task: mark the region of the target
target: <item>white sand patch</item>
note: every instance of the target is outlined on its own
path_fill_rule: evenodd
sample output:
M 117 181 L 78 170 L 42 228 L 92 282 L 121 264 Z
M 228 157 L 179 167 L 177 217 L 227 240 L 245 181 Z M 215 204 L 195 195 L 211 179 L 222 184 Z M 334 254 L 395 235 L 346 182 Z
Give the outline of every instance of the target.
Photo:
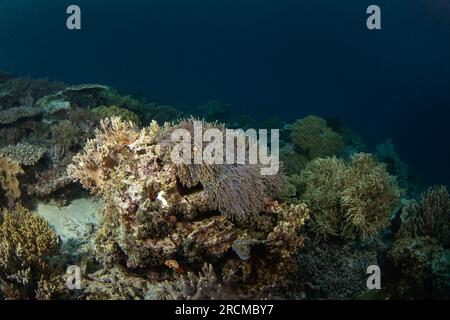
M 81 198 L 73 201 L 67 206 L 63 207 L 59 207 L 55 205 L 44 203 L 38 203 L 36 210 L 37 214 L 46 220 L 61 238 L 63 242 L 67 242 L 70 239 L 78 241 L 82 243 L 89 241 L 89 240 L 95 232 L 98 227 L 99 221 L 99 210 L 102 202 L 93 198 Z

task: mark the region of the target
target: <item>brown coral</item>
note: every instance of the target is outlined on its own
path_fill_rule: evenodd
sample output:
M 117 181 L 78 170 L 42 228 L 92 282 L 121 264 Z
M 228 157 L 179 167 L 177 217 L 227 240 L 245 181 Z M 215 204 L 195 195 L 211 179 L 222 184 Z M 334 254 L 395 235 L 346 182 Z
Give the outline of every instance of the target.
M 43 275 L 47 275 L 49 269 L 48 260 L 49 256 L 55 253 L 59 246 L 59 238 L 44 220 L 19 205 L 15 210 L 11 212 L 4 210 L 1 215 L 0 236 L 0 276 L 2 282 L 22 288 L 32 287 Z
M 17 179 L 17 175 L 23 173 L 22 169 L 18 163 L 14 162 L 3 156 L 0 156 L 0 180 L 3 190 L 5 190 L 7 196 L 17 199 L 21 196 L 21 193 L 19 185 L 19 180 Z

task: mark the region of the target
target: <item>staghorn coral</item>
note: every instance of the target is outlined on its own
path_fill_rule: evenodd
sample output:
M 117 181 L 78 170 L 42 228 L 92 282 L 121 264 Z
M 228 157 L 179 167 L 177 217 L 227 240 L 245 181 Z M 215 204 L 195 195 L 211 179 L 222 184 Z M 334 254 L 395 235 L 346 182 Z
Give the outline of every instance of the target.
M 0 277 L 3 283 L 16 289 L 23 295 L 27 295 L 27 289 L 35 287 L 37 283 L 42 277 L 46 277 L 50 271 L 48 260 L 51 255 L 57 252 L 59 245 L 59 241 L 58 237 L 45 221 L 28 210 L 19 206 L 12 212 L 4 210 L 1 215 L 0 238 Z
M 286 207 L 270 201 L 268 196 L 277 189 L 280 182 L 278 177 L 261 177 L 253 167 L 244 165 L 229 166 L 197 165 L 193 168 L 190 164 L 176 165 L 170 159 L 171 144 L 168 139 L 173 128 L 192 128 L 192 122 L 186 121 L 176 125 L 167 125 L 162 128 L 154 121 L 151 126 L 138 131 L 133 123 L 114 118 L 102 120 L 94 139 L 88 141 L 82 153 L 74 157 L 74 163 L 68 167 L 68 174 L 93 193 L 102 197 L 104 205 L 101 211 L 101 225 L 96 238 L 96 257 L 107 266 L 123 265 L 129 270 L 170 270 L 168 266 L 179 265 L 178 271 L 186 268 L 195 270 L 206 262 L 215 262 L 233 257 L 234 262 L 250 270 L 251 276 L 245 279 L 250 287 L 262 283 L 269 288 L 275 280 L 281 285 L 288 271 L 292 271 L 295 264 L 290 261 L 301 243 L 298 231 L 310 213 L 304 205 Z M 262 255 L 251 255 L 250 259 L 243 261 L 231 250 L 235 240 L 248 240 L 257 246 Z M 249 223 L 247 219 L 238 219 L 230 212 L 231 208 L 241 211 L 241 215 L 251 215 L 256 223 Z M 268 277 L 263 268 L 273 271 L 277 276 Z M 223 199 L 230 201 L 241 201 L 238 205 L 226 203 Z M 227 188 L 225 193 L 215 185 Z M 215 127 L 211 123 L 204 127 Z
M 98 114 L 102 119 L 107 118 L 115 117 L 119 117 L 124 121 L 130 121 L 139 126 L 140 122 L 139 118 L 136 114 L 129 110 L 125 108 L 118 107 L 113 105 L 109 107 L 105 106 L 101 106 L 93 109 L 91 111 Z
M 17 175 L 23 173 L 23 171 L 19 164 L 3 156 L 0 156 L 0 181 L 3 189 L 6 193 L 7 196 L 16 199 L 20 197 L 21 193 L 19 185 L 19 180 L 17 179 Z
M 335 157 L 315 160 L 309 163 L 300 176 L 303 191 L 302 199 L 310 205 L 315 214 L 312 220 L 312 227 L 315 232 L 326 238 L 331 237 L 337 237 L 345 239 L 351 239 L 357 237 L 373 237 L 389 223 L 389 216 L 399 200 L 400 194 L 395 178 L 390 176 L 383 165 L 376 162 L 372 156 L 368 154 L 361 153 L 353 156 L 348 163 Z
M 324 119 L 314 116 L 309 116 L 298 120 L 292 125 L 291 138 L 292 142 L 305 153 L 310 160 L 318 158 L 331 156 L 339 154 L 344 146 L 344 142 L 341 136 L 328 127 L 326 122 Z
M 20 143 L 16 145 L 10 145 L 6 147 L 0 149 L 0 155 L 4 156 L 18 163 L 23 166 L 31 166 L 35 165 L 38 161 L 42 159 L 45 153 L 45 148 L 38 146 L 24 143 Z

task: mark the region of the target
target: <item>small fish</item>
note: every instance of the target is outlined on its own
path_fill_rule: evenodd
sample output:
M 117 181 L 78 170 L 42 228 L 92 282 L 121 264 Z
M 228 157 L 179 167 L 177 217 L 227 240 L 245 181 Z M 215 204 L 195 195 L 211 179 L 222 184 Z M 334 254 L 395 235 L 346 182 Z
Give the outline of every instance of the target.
M 164 263 L 166 266 L 173 270 L 177 273 L 183 273 L 184 271 L 184 270 L 179 264 L 176 260 L 166 260 Z

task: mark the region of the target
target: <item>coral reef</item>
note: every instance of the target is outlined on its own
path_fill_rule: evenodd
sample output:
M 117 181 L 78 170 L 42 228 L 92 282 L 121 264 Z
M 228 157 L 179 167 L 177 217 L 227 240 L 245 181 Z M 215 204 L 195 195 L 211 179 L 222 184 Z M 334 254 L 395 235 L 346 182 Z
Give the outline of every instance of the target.
M 225 103 L 213 101 L 196 108 L 170 106 L 122 95 L 107 86 L 93 84 L 71 85 L 16 77 L 0 71 L 0 299 L 7 299 L 281 299 L 446 298 L 450 296 L 450 211 L 448 191 L 442 186 L 431 188 L 418 200 L 399 199 L 406 188 L 408 199 L 416 197 L 412 178 L 390 140 L 378 146 L 375 155 L 366 154 L 362 139 L 335 117 L 326 120 L 312 115 L 287 125 L 283 119 L 258 115 L 258 119 L 233 114 L 231 106 Z M 261 164 L 239 164 L 177 163 L 172 157 L 178 141 L 172 141 L 172 133 L 179 128 L 195 137 L 195 123 L 200 123 L 204 134 L 209 128 L 223 134 L 227 128 L 280 128 L 280 172 L 272 176 L 261 175 Z M 383 289 L 375 295 L 366 291 L 367 265 L 378 264 L 383 272 Z M 67 290 L 65 269 L 72 264 L 80 266 L 83 278 L 81 290 Z M 191 140 L 185 152 L 193 158 L 204 151 Z M 264 147 L 251 139 L 245 139 L 245 151 Z M 244 138 L 239 131 L 237 139 Z
M 301 245 L 298 230 L 308 216 L 308 210 L 303 204 L 287 208 L 269 201 L 268 196 L 278 188 L 279 177 L 265 178 L 249 165 L 230 165 L 218 166 L 179 164 L 172 163 L 169 156 L 171 148 L 167 139 L 175 128 L 192 129 L 192 120 L 183 121 L 176 125 L 158 126 L 154 121 L 150 127 L 138 131 L 133 123 L 114 118 L 102 120 L 94 140 L 89 140 L 82 153 L 74 157 L 74 164 L 68 167 L 69 174 L 96 195 L 101 195 L 105 204 L 101 211 L 102 221 L 96 242 L 96 253 L 99 260 L 106 265 L 124 264 L 130 270 L 167 268 L 168 261 L 175 261 L 184 268 L 195 268 L 205 263 L 226 259 L 235 241 L 246 239 L 250 247 L 258 247 L 264 254 L 262 258 L 250 261 L 230 260 L 224 266 L 228 271 L 238 267 L 247 270 L 247 283 L 251 272 L 258 282 L 268 285 L 274 281 L 279 284 L 294 264 L 287 262 Z M 273 269 L 272 277 L 267 277 L 265 269 Z M 250 217 L 259 223 L 247 223 Z M 261 224 L 267 225 L 265 230 L 259 230 Z M 206 129 L 213 124 L 204 124 Z
M 311 160 L 313 159 L 331 156 L 340 154 L 344 145 L 344 141 L 341 136 L 328 127 L 327 123 L 324 119 L 314 116 L 309 116 L 298 120 L 292 125 L 291 138 L 292 142 Z
M 389 224 L 389 216 L 399 201 L 400 193 L 395 178 L 388 174 L 384 165 L 379 163 L 369 154 L 360 153 L 353 156 L 349 162 L 334 157 L 314 160 L 308 164 L 301 174 L 301 179 L 303 187 L 302 199 L 309 204 L 314 214 L 311 226 L 317 233 L 324 237 L 337 237 L 345 239 L 351 239 L 357 236 L 363 237 L 375 237 L 380 230 Z

